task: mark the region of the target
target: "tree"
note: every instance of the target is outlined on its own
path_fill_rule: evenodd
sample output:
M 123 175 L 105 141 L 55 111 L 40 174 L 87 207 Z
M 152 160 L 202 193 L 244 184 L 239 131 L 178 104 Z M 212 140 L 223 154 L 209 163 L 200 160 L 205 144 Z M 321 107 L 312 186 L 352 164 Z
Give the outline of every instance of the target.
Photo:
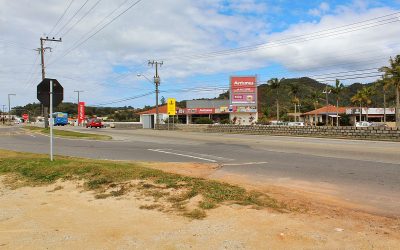
M 344 88 L 344 85 L 337 79 L 336 78 L 335 86 L 331 89 L 331 93 L 333 93 L 335 95 L 336 99 L 336 118 L 337 124 L 336 122 L 337 128 L 339 125 L 339 113 L 338 115 L 339 101 L 340 95 Z
M 279 88 L 281 84 L 284 79 L 283 77 L 280 81 L 278 78 L 273 78 L 267 81 L 269 82 L 266 82 L 270 85 L 271 89 L 275 89 L 276 93 L 276 111 L 277 121 L 281 120 L 280 119 L 279 114 Z
M 166 102 L 166 100 L 164 96 L 162 96 L 160 101 L 163 106 Z
M 366 121 L 368 121 L 368 110 L 369 106 L 372 102 L 372 97 L 375 93 L 374 88 L 370 86 L 368 87 L 363 87 L 363 89 L 361 91 L 364 104 L 365 102 L 366 108 Z
M 297 83 L 295 82 L 290 85 L 290 92 L 292 96 L 293 96 L 292 101 L 293 102 L 295 106 L 295 111 L 294 109 L 295 114 L 294 119 L 295 123 L 297 120 L 296 121 L 297 117 L 296 118 L 297 111 L 297 105 L 298 105 L 300 101 L 298 97 L 297 96 L 299 91 L 299 87 Z
M 359 120 L 361 123 L 362 119 L 362 104 L 364 99 L 362 90 L 359 90 L 355 95 L 351 97 L 351 101 L 354 103 L 357 103 L 358 102 L 360 106 L 360 111 Z
M 376 81 L 376 87 L 378 88 L 382 88 L 383 93 L 383 97 L 384 115 L 384 122 L 386 122 L 386 109 L 387 105 L 386 100 L 386 95 L 389 88 L 392 84 L 392 79 L 390 79 L 384 76 L 382 76 L 382 79 Z
M 386 78 L 391 79 L 389 83 L 395 87 L 396 95 L 396 127 L 400 129 L 400 55 L 397 55 L 394 59 L 392 58 L 389 59 L 390 66 L 386 66 L 379 69 L 382 73 L 383 71 Z
M 314 108 L 315 111 L 316 109 L 320 99 L 322 98 L 321 93 L 321 92 L 317 90 L 313 92 L 312 92 L 310 96 L 310 98 L 313 104 Z M 317 125 L 317 115 L 315 112 L 314 117 L 314 123 L 316 127 Z

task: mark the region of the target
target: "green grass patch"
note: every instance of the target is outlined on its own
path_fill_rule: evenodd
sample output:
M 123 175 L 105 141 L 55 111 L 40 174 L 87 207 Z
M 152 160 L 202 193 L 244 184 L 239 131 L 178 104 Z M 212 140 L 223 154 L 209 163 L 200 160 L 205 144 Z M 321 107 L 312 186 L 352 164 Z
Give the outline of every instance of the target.
M 72 131 L 63 130 L 53 129 L 53 133 L 55 136 L 67 138 L 89 139 L 92 140 L 108 140 L 112 139 L 112 137 L 105 135 L 94 134 L 88 133 L 84 133 Z M 29 126 L 25 126 L 24 129 L 48 135 L 50 133 L 50 129 L 48 128 L 44 128 Z
M 24 185 L 44 185 L 53 183 L 59 179 L 80 179 L 85 181 L 84 185 L 85 189 L 98 191 L 96 197 L 100 199 L 112 196 L 120 196 L 128 192 L 124 183 L 134 180 L 141 181 L 136 186 L 136 190 L 141 191 L 143 195 L 153 197 L 155 201 L 161 199 L 171 203 L 173 208 L 184 213 L 183 215 L 193 218 L 203 218 L 204 209 L 211 209 L 216 207 L 220 204 L 234 204 L 249 205 L 266 208 L 272 208 L 279 211 L 285 209 L 285 205 L 263 193 L 257 192 L 250 192 L 241 187 L 216 181 L 190 177 L 164 172 L 160 170 L 145 167 L 140 163 L 131 163 L 84 159 L 80 158 L 57 156 L 55 161 L 51 162 L 46 155 L 13 152 L 0 149 L 0 175 L 9 174 L 18 176 Z M 198 195 L 204 198 L 199 204 L 199 209 L 189 212 L 185 211 L 185 206 L 189 200 Z M 105 192 L 111 187 L 115 191 Z M 166 192 L 166 186 L 170 191 Z

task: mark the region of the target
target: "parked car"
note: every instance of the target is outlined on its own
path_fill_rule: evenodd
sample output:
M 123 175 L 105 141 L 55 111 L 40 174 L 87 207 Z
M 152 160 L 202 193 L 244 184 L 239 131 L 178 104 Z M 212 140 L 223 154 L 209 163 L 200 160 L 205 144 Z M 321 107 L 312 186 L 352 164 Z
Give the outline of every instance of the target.
M 86 128 L 103 128 L 104 126 L 102 122 L 102 120 L 95 118 L 93 119 L 88 120 L 88 122 L 86 124 Z
M 361 121 L 363 122 L 358 122 L 354 125 L 357 127 L 369 127 L 373 124 L 372 123 L 365 121 Z
M 305 122 L 290 122 L 289 121 L 288 126 L 305 126 L 304 123 Z

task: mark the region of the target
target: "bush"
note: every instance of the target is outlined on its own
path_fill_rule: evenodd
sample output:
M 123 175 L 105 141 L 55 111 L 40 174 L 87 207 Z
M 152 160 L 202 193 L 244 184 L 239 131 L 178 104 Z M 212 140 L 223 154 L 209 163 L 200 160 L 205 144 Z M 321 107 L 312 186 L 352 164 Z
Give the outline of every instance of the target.
M 223 119 L 219 122 L 222 124 L 231 124 L 231 121 L 228 119 Z
M 195 120 L 195 124 L 212 124 L 214 123 L 213 120 L 206 117 L 203 117 L 199 118 Z

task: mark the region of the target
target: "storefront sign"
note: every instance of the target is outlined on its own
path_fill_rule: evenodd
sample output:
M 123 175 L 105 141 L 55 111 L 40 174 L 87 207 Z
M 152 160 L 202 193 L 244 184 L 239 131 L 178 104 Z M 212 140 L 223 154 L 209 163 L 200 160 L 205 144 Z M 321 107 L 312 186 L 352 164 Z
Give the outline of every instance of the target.
M 230 82 L 231 104 L 256 104 L 257 102 L 256 97 L 257 99 L 257 88 L 256 77 L 254 76 L 247 76 L 243 77 L 232 77 L 230 78 Z

